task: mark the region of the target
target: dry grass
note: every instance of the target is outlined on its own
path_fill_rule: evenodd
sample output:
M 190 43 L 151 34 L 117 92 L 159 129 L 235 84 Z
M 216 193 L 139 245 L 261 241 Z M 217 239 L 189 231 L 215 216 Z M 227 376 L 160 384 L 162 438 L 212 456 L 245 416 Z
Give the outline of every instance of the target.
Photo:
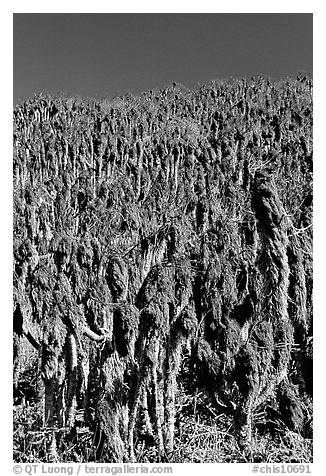
M 184 414 L 179 414 L 175 443 L 173 462 L 178 463 L 250 463 L 255 462 L 278 463 L 312 463 L 312 440 L 290 431 L 284 426 L 279 428 L 273 435 L 268 432 L 262 434 L 256 431 L 250 454 L 245 454 L 239 447 L 234 433 L 232 417 L 221 414 L 210 417 L 197 411 L 193 405 L 194 414 L 188 415 L 189 405 Z M 15 406 L 14 417 L 14 462 L 44 462 L 46 451 L 46 430 L 40 425 L 40 409 L 38 405 L 26 405 Z M 92 443 L 93 445 L 93 436 L 88 428 L 81 428 L 75 434 L 62 432 L 56 436 L 60 441 L 58 448 L 61 462 L 78 462 L 82 463 L 94 461 Z M 145 445 L 145 440 L 139 439 L 135 446 L 137 462 L 158 462 L 156 446 Z
M 193 401 L 193 414 L 185 416 L 181 415 L 182 422 L 179 427 L 179 431 L 175 443 L 175 457 L 174 462 L 183 463 L 227 463 L 266 462 L 271 463 L 290 462 L 305 463 L 312 462 L 312 440 L 290 431 L 285 425 L 275 421 L 277 429 L 272 432 L 267 430 L 261 431 L 256 430 L 254 435 L 250 453 L 246 453 L 240 449 L 234 430 L 233 417 L 223 414 L 217 414 L 203 398 L 201 402 L 202 406 L 198 405 L 198 395 Z M 199 407 L 199 411 L 195 410 Z M 211 416 L 207 416 L 210 412 Z
M 246 453 L 239 447 L 234 426 L 234 416 L 220 412 L 211 402 L 205 389 L 191 393 L 181 386 L 176 397 L 176 415 L 174 452 L 172 462 L 179 463 L 311 463 L 313 459 L 313 441 L 296 432 L 291 431 L 284 423 L 276 419 L 265 422 L 261 420 L 254 433 L 251 451 Z M 23 402 L 14 406 L 13 420 L 14 428 L 14 461 L 20 463 L 34 463 L 46 461 L 46 440 L 49 430 L 42 425 L 42 402 Z M 83 463 L 95 461 L 94 433 L 83 423 L 83 418 L 77 418 L 77 426 L 71 430 L 61 428 L 57 430 L 56 435 L 60 462 L 67 462 Z M 157 447 L 154 440 L 149 439 L 136 429 L 135 448 L 136 463 L 154 463 L 159 461 Z M 308 398 L 305 404 L 309 421 L 312 414 L 311 403 Z M 312 428 L 308 428 L 307 435 L 312 436 Z M 104 458 L 100 462 L 113 462 L 108 458 Z

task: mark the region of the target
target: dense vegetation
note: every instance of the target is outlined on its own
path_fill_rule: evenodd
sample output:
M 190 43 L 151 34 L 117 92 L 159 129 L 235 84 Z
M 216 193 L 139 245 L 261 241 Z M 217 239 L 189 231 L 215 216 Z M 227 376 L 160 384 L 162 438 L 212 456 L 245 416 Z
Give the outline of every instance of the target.
M 272 81 L 259 77 L 248 80 L 215 81 L 193 92 L 175 83 L 164 90 L 100 101 L 39 95 L 14 109 L 14 420 L 16 461 L 190 461 L 186 449 L 201 424 L 217 433 L 219 424 L 244 461 L 252 452 L 258 434 L 268 442 L 285 441 L 290 432 L 305 441 L 311 437 L 312 347 L 312 80 L 303 74 L 296 79 Z M 215 454 L 198 458 L 204 461 L 226 460 Z M 192 443 L 192 459 L 197 445 Z

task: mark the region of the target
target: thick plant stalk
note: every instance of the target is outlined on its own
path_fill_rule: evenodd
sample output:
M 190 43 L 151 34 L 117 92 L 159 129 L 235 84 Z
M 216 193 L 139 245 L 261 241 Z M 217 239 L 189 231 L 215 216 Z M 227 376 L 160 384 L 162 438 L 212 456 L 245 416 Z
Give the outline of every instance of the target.
M 159 385 L 158 378 L 158 369 L 160 349 L 160 342 L 157 337 L 155 344 L 154 351 L 154 358 L 152 366 L 153 397 L 154 405 L 154 409 L 155 427 L 157 435 L 157 442 L 159 461 L 161 461 L 163 457 L 164 453 L 164 445 L 162 425 L 163 421 L 162 417 L 162 413 L 164 418 L 163 396 L 161 390 L 162 385 Z
M 147 338 L 144 338 L 142 342 L 139 359 L 139 370 L 137 374 L 136 379 L 135 387 L 133 397 L 131 403 L 131 407 L 129 416 L 128 435 L 128 444 L 129 456 L 130 462 L 135 462 L 134 445 L 134 432 L 136 421 L 137 414 L 138 410 L 144 375 L 144 367 L 145 351 L 147 342 Z
M 57 462 L 58 460 L 55 432 L 54 425 L 54 397 L 56 381 L 54 375 L 49 379 L 44 379 L 44 424 L 47 430 L 46 435 L 46 440 L 47 454 L 48 462 Z
M 289 224 L 275 186 L 270 180 L 262 174 L 257 174 L 254 186 L 254 203 L 255 211 L 261 236 L 262 248 L 258 266 L 264 278 L 262 297 L 261 313 L 266 316 L 273 328 L 273 340 L 268 345 L 273 347 L 268 350 L 274 354 L 274 364 L 270 361 L 269 365 L 255 367 L 250 377 L 252 388 L 245 398 L 241 408 L 239 421 L 240 425 L 240 445 L 245 448 L 250 446 L 252 435 L 252 415 L 254 410 L 265 401 L 287 374 L 287 370 L 290 357 L 293 330 L 288 315 L 288 293 L 290 272 L 287 254 L 288 241 L 287 232 Z
M 47 440 L 47 444 L 48 462 L 50 463 L 54 463 L 58 462 L 59 458 L 58 459 L 57 446 L 55 432 L 53 429 L 49 434 Z
M 239 427 L 239 434 L 238 441 L 240 448 L 247 452 L 250 448 L 252 441 L 252 429 L 253 415 L 254 399 L 254 395 L 252 391 L 246 398 L 244 403 L 241 406 L 238 417 Z
M 62 362 L 62 364 L 58 366 L 57 380 L 56 397 L 56 411 L 58 422 L 58 427 L 65 427 L 65 408 L 66 410 L 65 394 L 66 384 L 65 386 L 66 376 L 65 367 Z
M 55 379 L 56 378 L 52 377 L 49 379 L 45 379 L 44 382 L 44 425 L 48 427 L 52 427 L 54 423 L 54 399 L 55 383 Z
M 142 411 L 144 418 L 144 428 L 147 435 L 153 436 L 153 432 L 152 425 L 149 413 L 148 404 L 147 387 L 145 384 L 143 387 L 141 399 L 141 405 Z
M 177 387 L 177 380 L 176 380 L 180 365 L 181 355 L 182 341 L 179 337 L 176 342 L 173 342 L 169 349 L 168 356 L 168 368 L 166 382 L 165 407 L 166 417 L 166 434 L 165 449 L 168 460 L 171 461 L 173 455 L 174 443 L 175 415 L 175 399 Z
M 138 379 L 139 383 L 137 382 L 138 389 L 137 387 L 136 389 L 135 396 L 134 396 L 129 418 L 128 433 L 128 440 L 129 460 L 131 462 L 135 462 L 134 443 L 134 431 L 136 422 L 136 418 L 139 404 L 140 393 L 141 394 L 142 383 L 140 379 Z
M 84 327 L 83 330 L 83 334 L 91 340 L 97 342 L 103 341 L 105 336 L 103 335 L 99 335 L 97 334 L 87 327 Z
M 67 347 L 68 369 L 68 383 L 67 398 L 66 419 L 67 425 L 70 427 L 74 426 L 75 421 L 76 407 L 77 404 L 76 399 L 77 373 L 77 363 L 78 365 L 77 356 L 77 345 L 75 336 L 71 332 L 67 338 Z
M 20 336 L 14 334 L 13 358 L 13 381 L 15 388 L 17 385 L 19 380 L 21 363 L 20 360 L 21 344 L 21 340 Z
M 35 350 L 39 351 L 40 347 L 40 345 L 37 341 L 33 336 L 27 327 L 23 323 L 23 333 L 24 335 L 32 346 L 33 346 Z

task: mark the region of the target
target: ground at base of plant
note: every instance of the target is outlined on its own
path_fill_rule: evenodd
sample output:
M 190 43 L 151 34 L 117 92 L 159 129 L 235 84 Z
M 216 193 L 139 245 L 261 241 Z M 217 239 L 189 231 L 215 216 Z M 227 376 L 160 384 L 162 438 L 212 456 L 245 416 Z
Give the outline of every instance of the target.
M 290 430 L 284 425 L 272 432 L 255 430 L 250 451 L 245 452 L 239 448 L 233 425 L 233 417 L 224 414 L 220 414 L 210 418 L 197 412 L 195 408 L 193 414 L 180 415 L 176 427 L 174 454 L 171 462 L 178 463 L 312 463 L 313 444 L 312 440 Z M 16 463 L 37 463 L 46 461 L 46 430 L 42 428 L 40 418 L 40 404 L 23 404 L 14 406 L 14 451 L 13 458 Z M 91 431 L 86 427 L 73 432 L 60 435 L 60 443 L 58 447 L 58 456 L 61 463 L 74 462 L 79 463 L 94 462 L 92 445 L 93 436 Z M 156 446 L 147 445 L 144 439 L 140 437 L 135 446 L 137 463 L 157 463 L 159 460 Z M 96 461 L 107 464 L 114 461 Z

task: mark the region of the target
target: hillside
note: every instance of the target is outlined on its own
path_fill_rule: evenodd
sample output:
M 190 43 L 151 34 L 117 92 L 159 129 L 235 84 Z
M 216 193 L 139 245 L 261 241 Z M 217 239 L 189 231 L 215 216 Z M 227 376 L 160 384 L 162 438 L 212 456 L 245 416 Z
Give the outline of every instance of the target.
M 129 95 L 109 101 L 101 101 L 40 95 L 14 109 L 14 332 L 15 460 L 24 461 L 24 453 L 40 461 L 187 461 L 179 446 L 183 440 L 181 426 L 189 424 L 189 403 L 199 394 L 206 428 L 215 428 L 218 417 L 230 421 L 230 434 L 242 455 L 252 452 L 256 435 L 295 432 L 303 438 L 311 438 L 312 346 L 312 80 L 302 75 L 295 79 L 273 81 L 260 77 L 249 80 L 214 81 L 192 92 L 177 84 L 136 97 Z M 33 415 L 32 428 L 39 433 L 43 445 L 35 449 L 23 424 Z

